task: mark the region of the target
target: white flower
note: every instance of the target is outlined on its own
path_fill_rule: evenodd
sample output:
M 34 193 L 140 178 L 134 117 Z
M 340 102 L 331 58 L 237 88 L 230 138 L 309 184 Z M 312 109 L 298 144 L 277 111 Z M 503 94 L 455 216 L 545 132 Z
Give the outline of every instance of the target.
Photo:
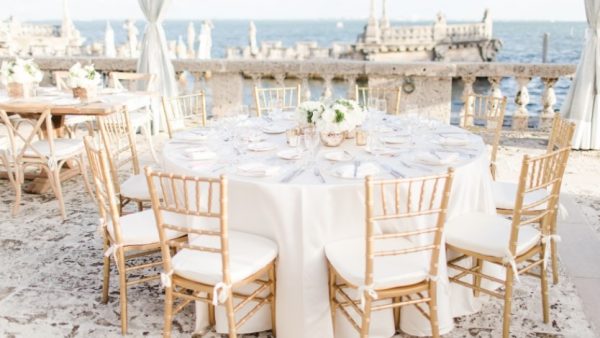
M 100 84 L 101 80 L 101 75 L 95 71 L 93 64 L 87 65 L 82 67 L 79 62 L 72 66 L 69 70 L 68 84 L 71 88 L 75 88 L 79 87 L 84 88 L 91 88 L 96 87 Z
M 343 99 L 338 99 L 326 107 L 321 104 L 323 108 L 321 112 L 318 116 L 314 115 L 313 118 L 319 131 L 323 132 L 342 133 L 340 132 L 350 131 L 364 122 L 365 117 L 364 113 L 356 101 Z
M 319 118 L 321 114 L 324 109 L 323 103 L 316 101 L 305 101 L 299 105 L 296 111 L 296 116 L 298 123 L 302 124 L 309 123 L 315 123 Z
M 17 58 L 13 61 L 3 61 L 0 70 L 0 81 L 5 85 L 13 82 L 22 84 L 29 83 L 39 83 L 43 78 L 43 72 L 39 69 L 38 65 L 34 63 L 32 59 L 25 60 L 23 59 Z

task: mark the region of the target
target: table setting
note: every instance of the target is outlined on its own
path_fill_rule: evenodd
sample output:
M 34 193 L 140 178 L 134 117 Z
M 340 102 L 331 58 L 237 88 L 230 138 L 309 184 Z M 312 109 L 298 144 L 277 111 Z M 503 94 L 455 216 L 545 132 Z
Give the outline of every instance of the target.
M 364 236 L 364 180 L 366 176 L 381 178 L 413 177 L 443 173 L 450 167 L 456 168 L 455 185 L 448 211 L 448 218 L 470 211 L 495 213 L 489 170 L 488 150 L 480 137 L 459 128 L 413 114 L 394 116 L 368 109 L 345 126 L 312 118 L 320 114 L 331 121 L 342 120 L 337 111 L 326 113 L 321 103 L 302 103 L 296 112 L 274 113 L 253 117 L 235 112 L 209 121 L 207 127 L 182 131 L 163 147 L 164 170 L 184 175 L 211 176 L 227 175 L 229 182 L 230 220 L 231 229 L 265 236 L 279 244 L 277 311 L 278 335 L 289 337 L 334 337 L 329 307 L 326 262 L 323 250 L 325 244 L 334 240 Z M 446 281 L 438 285 L 440 330 L 443 335 L 452 329 L 454 316 L 475 312 L 479 309 L 470 290 L 448 283 L 444 253 L 440 258 L 440 279 Z M 417 336 L 429 335 L 430 324 L 415 308 L 403 308 L 401 328 L 404 332 Z M 390 337 L 395 333 L 391 310 L 374 314 L 371 337 Z M 256 316 L 241 327 L 239 333 L 257 332 L 270 329 L 269 309 L 262 308 Z M 208 311 L 205 304 L 198 303 L 195 328 L 200 331 L 208 325 Z M 347 320 L 336 320 L 335 337 L 353 337 L 355 333 Z M 216 332 L 227 333 L 227 322 L 224 312 L 217 308 Z M 355 103 L 344 100 L 327 104 L 340 110 L 340 106 L 353 107 Z M 344 139 L 334 139 L 342 132 Z

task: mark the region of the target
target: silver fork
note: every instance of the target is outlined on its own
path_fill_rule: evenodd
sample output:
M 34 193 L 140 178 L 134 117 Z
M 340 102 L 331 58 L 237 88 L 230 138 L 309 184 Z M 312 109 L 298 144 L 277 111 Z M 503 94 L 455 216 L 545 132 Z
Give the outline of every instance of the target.
M 354 163 L 354 170 L 353 177 L 357 177 L 357 175 L 358 169 L 360 165 L 360 161 L 359 160 L 355 160 Z
M 313 170 L 314 175 L 318 177 L 320 179 L 321 183 L 326 183 L 326 181 L 322 174 L 321 173 L 319 167 L 315 166 Z

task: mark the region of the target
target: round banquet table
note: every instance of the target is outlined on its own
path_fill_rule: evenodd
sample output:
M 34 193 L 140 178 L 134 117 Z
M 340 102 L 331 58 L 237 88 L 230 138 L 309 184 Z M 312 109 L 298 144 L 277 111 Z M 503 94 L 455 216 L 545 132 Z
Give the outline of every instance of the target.
M 392 171 L 406 177 L 412 177 L 445 172 L 450 165 L 456 169 L 448 211 L 448 219 L 470 211 L 496 213 L 492 195 L 488 151 L 481 138 L 456 127 L 438 124 L 434 126 L 421 123 L 410 127 L 411 142 L 391 147 L 390 154 L 373 156 L 363 147 L 355 146 L 355 139 L 348 139 L 338 148 L 319 147 L 315 165 L 323 176 L 322 180 L 311 166 L 288 182 L 281 181 L 302 166 L 303 160 L 285 160 L 277 156 L 279 151 L 291 148 L 287 145 L 285 133 L 273 134 L 259 133 L 264 140 L 275 145 L 273 150 L 241 153 L 219 132 L 203 141 L 188 136 L 207 130 L 193 130 L 182 132 L 165 144 L 163 152 L 164 170 L 179 174 L 199 176 L 218 176 L 225 173 L 229 180 L 229 225 L 231 229 L 264 236 L 276 242 L 279 249 L 276 304 L 277 336 L 284 338 L 334 337 L 328 297 L 328 278 L 324 248 L 327 243 L 342 239 L 365 236 L 364 179 L 338 178 L 340 162 L 330 161 L 324 157 L 328 152 L 345 150 L 363 163 L 369 161 L 381 170 L 374 177 L 393 178 Z M 480 308 L 470 290 L 448 282 L 445 250 L 441 250 L 438 290 L 438 315 L 441 334 L 452 331 L 454 317 L 475 312 Z M 430 323 L 413 306 L 402 307 L 401 331 L 418 336 L 430 335 Z M 392 310 L 372 313 L 370 337 L 392 337 L 395 331 Z M 241 327 L 238 333 L 260 332 L 271 328 L 269 307 L 265 306 L 253 317 Z M 417 155 L 435 151 L 452 151 L 458 157 L 449 165 L 425 165 L 416 161 Z M 278 170 L 265 177 L 250 177 L 240 174 L 238 166 L 261 161 Z M 345 338 L 359 336 L 347 320 L 338 312 L 334 336 Z M 203 330 L 208 324 L 208 312 L 205 303 L 196 304 L 196 330 Z M 439 138 L 454 134 L 461 135 L 469 141 L 466 145 L 450 147 L 440 146 Z M 406 119 L 387 117 L 386 124 L 389 134 L 405 132 Z M 218 156 L 212 160 L 195 160 L 190 154 L 194 148 L 203 149 L 209 148 Z M 222 333 L 227 332 L 227 320 L 223 308 L 216 311 L 216 331 Z M 292 121 L 278 121 L 277 123 L 292 126 Z

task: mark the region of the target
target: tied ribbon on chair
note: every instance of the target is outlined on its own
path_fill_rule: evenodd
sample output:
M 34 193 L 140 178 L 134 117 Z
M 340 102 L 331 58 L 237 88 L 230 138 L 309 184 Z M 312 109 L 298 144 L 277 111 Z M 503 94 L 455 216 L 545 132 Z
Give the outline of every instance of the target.
M 161 286 L 164 288 L 170 288 L 172 285 L 172 276 L 174 272 L 175 271 L 171 269 L 168 273 L 161 272 L 160 276 L 161 282 Z
M 446 292 L 448 291 L 449 283 L 448 279 L 446 278 L 442 278 L 438 275 L 432 275 L 427 271 L 425 272 L 429 275 L 427 275 L 427 280 L 435 282 L 440 284 Z
M 51 157 L 48 157 L 47 165 L 50 171 L 54 171 L 57 169 L 58 165 L 58 164 L 55 157 L 53 156 L 49 156 Z
M 547 263 L 550 257 L 550 251 L 547 249 L 549 248 L 552 241 L 555 243 L 562 241 L 560 236 L 556 234 L 551 234 L 553 235 L 543 235 L 541 241 L 545 244 L 544 248 L 543 257 L 543 264 L 545 269 L 547 267 Z
M 112 255 L 115 261 L 117 268 L 117 270 L 119 270 L 119 266 L 117 258 L 117 253 L 119 249 L 123 247 L 123 244 L 119 243 L 120 244 L 113 244 L 105 251 L 104 256 L 107 257 L 111 256 Z
M 227 300 L 229 291 L 231 287 L 223 282 L 218 282 L 214 287 L 213 292 L 212 303 L 214 306 L 218 306 L 218 305 L 223 303 Z
M 505 264 L 510 264 L 510 268 L 512 269 L 514 276 L 517 282 L 520 283 L 520 279 L 519 276 L 515 257 L 512 254 L 508 248 L 507 247 L 505 254 L 505 255 L 501 261 Z
M 365 293 L 366 293 L 373 299 L 378 299 L 378 296 L 373 284 L 369 284 L 371 285 L 363 285 L 358 287 L 358 292 L 360 296 L 360 307 L 363 311 L 366 301 Z

